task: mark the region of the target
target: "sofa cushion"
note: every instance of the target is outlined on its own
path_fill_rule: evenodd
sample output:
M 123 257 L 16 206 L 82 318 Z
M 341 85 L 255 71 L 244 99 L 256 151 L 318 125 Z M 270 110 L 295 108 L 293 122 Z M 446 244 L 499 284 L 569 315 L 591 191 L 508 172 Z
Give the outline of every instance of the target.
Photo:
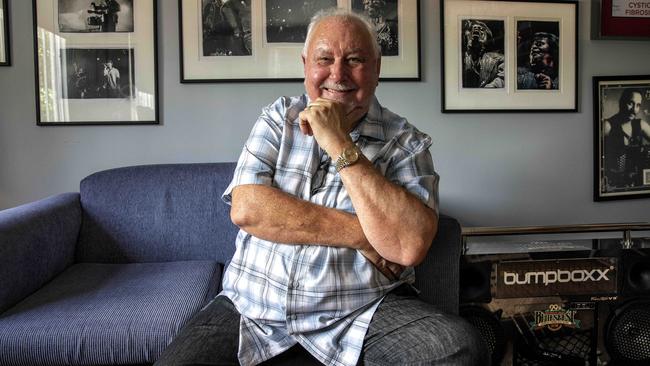
M 73 265 L 47 285 L 0 316 L 0 365 L 55 365 L 122 364 L 150 363 L 156 360 L 178 331 L 215 293 L 221 278 L 222 266 L 214 261 L 188 261 L 161 263 L 111 264 L 83 263 Z

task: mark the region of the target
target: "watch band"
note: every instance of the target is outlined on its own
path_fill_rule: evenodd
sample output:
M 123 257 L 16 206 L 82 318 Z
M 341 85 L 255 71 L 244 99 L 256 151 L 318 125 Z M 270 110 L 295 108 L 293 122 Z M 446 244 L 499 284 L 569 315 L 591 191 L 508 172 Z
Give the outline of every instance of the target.
M 336 163 L 335 168 L 337 173 L 344 168 L 352 164 L 342 155 L 340 155 L 337 160 Z

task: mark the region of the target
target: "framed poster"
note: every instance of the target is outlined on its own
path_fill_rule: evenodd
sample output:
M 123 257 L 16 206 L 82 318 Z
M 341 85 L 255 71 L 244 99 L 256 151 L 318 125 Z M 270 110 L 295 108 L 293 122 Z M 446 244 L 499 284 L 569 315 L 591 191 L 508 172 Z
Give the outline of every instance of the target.
M 9 24 L 8 0 L 0 0 L 0 66 L 11 66 L 10 51 Z
M 577 112 L 578 22 L 578 1 L 523 1 L 441 0 L 442 90 L 442 113 L 466 112 Z
M 650 0 L 596 0 L 591 3 L 592 8 L 591 27 L 592 39 L 613 39 L 636 40 L 650 40 Z
M 158 124 L 157 40 L 156 33 L 156 0 L 102 0 L 93 2 L 82 0 L 33 0 L 34 26 L 35 66 L 37 71 L 36 86 L 37 124 L 46 126 L 129 124 Z
M 594 200 L 599 201 L 603 200 L 650 197 L 650 74 L 640 76 L 597 76 L 593 78 L 594 106 Z
M 420 80 L 419 29 L 419 0 L 386 0 L 374 1 L 352 0 L 244 0 L 234 1 L 212 0 L 179 0 L 180 47 L 181 83 L 272 81 L 299 81 L 304 78 L 301 55 L 308 25 L 312 16 L 320 10 L 335 7 L 340 7 L 364 13 L 371 19 L 378 33 L 378 42 L 382 49 L 382 59 L 381 80 Z

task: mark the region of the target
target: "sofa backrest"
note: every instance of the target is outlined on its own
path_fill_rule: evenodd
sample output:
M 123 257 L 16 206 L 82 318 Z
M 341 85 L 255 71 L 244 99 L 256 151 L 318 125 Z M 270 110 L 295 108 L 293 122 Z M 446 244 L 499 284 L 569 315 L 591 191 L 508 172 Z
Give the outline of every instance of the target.
M 133 166 L 102 171 L 91 175 L 82 180 L 80 190 L 82 213 L 82 223 L 76 253 L 76 262 L 100 262 L 109 263 L 132 262 L 154 262 L 213 259 L 221 263 L 227 263 L 233 255 L 235 239 L 238 229 L 230 220 L 230 207 L 221 201 L 221 195 L 231 181 L 235 163 L 207 163 L 203 164 L 177 164 Z
M 206 164 L 180 164 L 135 166 L 115 169 L 95 173 L 82 180 L 80 189 L 82 213 L 82 221 L 76 253 L 76 262 L 140 262 L 213 259 L 225 264 L 229 262 L 234 252 L 234 244 L 238 229 L 231 221 L 229 215 L 230 207 L 221 201 L 221 195 L 232 179 L 235 163 L 210 163 Z M 416 267 L 416 287 L 422 291 L 421 298 L 447 312 L 458 313 L 458 282 L 461 245 L 461 229 L 457 219 L 440 214 L 438 233 L 425 260 Z

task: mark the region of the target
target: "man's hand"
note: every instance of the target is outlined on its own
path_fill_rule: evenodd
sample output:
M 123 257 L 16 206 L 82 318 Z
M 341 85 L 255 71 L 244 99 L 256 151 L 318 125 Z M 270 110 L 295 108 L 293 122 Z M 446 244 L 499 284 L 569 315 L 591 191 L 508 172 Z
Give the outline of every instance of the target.
M 332 157 L 338 156 L 343 146 L 350 140 L 349 133 L 352 129 L 355 121 L 351 121 L 348 117 L 349 111 L 347 112 L 344 104 L 331 100 L 322 98 L 318 98 L 310 103 L 299 115 L 301 132 L 306 135 L 314 136 L 319 146 Z
M 535 78 L 539 89 L 552 89 L 552 81 L 551 77 L 545 74 L 541 73 L 537 74 L 535 74 Z
M 393 281 L 398 280 L 405 267 L 395 263 L 388 261 L 379 255 L 379 253 L 370 245 L 368 245 L 358 251 L 363 255 L 381 272 L 388 278 Z

